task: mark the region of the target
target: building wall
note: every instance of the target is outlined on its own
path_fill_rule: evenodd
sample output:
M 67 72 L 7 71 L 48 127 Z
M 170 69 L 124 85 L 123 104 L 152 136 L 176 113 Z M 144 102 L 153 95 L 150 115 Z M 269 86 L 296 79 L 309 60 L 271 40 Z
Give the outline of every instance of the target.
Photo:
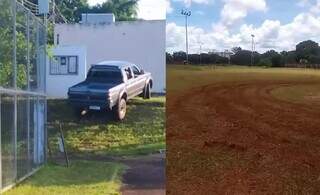
M 46 84 L 47 88 L 47 94 L 49 98 L 66 98 L 69 87 L 70 87 L 84 80 L 85 80 L 87 72 L 86 57 L 86 48 L 84 47 L 66 46 L 60 46 L 62 47 L 57 47 L 53 49 L 53 55 L 56 56 L 77 56 L 78 58 L 78 73 L 74 75 L 73 74 L 61 75 L 63 74 L 58 75 L 56 74 L 54 75 L 50 73 L 50 64 L 52 59 L 49 59 L 47 63 L 48 64 L 47 73 L 47 80 Z
M 123 22 L 118 22 L 108 25 L 92 25 L 70 24 L 58 24 L 55 28 L 55 43 L 57 43 L 57 36 L 59 33 L 59 43 L 61 46 L 66 45 L 83 46 L 87 48 L 87 65 L 89 66 L 98 62 L 108 60 L 117 60 L 128 61 L 136 64 L 143 68 L 146 71 L 152 73 L 154 80 L 154 92 L 164 92 L 166 87 L 165 82 L 166 75 L 165 68 L 165 34 L 166 24 L 164 20 L 159 20 L 155 21 L 145 21 Z

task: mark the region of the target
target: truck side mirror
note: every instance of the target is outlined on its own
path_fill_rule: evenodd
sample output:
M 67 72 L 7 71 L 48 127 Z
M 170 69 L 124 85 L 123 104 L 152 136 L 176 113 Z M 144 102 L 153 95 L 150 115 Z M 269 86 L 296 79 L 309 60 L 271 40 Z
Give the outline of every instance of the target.
M 144 70 L 142 68 L 140 71 L 140 74 L 145 74 Z

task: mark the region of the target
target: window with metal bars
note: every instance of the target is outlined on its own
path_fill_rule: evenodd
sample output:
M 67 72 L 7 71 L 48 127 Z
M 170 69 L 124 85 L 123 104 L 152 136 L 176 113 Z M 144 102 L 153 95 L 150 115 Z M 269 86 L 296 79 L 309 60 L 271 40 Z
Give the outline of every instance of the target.
M 78 56 L 54 56 L 53 59 L 50 60 L 50 75 L 77 75 L 78 73 Z

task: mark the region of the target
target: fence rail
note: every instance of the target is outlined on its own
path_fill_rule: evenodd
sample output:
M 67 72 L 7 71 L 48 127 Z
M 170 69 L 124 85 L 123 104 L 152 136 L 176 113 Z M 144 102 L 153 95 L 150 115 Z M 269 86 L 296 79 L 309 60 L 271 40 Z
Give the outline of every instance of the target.
M 290 68 L 305 68 L 316 69 L 320 69 L 320 64 L 286 64 L 285 67 Z

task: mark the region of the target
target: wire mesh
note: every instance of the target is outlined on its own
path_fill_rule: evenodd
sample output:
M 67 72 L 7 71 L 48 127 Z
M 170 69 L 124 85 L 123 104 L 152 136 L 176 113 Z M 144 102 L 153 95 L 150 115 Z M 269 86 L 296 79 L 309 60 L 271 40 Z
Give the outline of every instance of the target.
M 14 22 L 13 18 L 14 12 L 13 14 L 12 4 L 11 0 L 1 0 L 0 3 L 0 58 L 0 86 L 8 88 L 13 88 L 14 78 L 13 72 L 13 68 L 14 40 L 13 24 Z
M 15 140 L 14 117 L 14 96 L 7 95 L 3 94 L 2 96 L 1 94 L 1 155 L 2 163 L 1 161 L 2 169 L 2 187 L 5 187 L 14 183 L 15 179 L 15 144 L 14 146 Z
M 38 18 L 27 8 L 19 3 L 11 0 L 1 0 L 0 3 L 0 135 L 1 139 L 0 146 L 0 175 L 0 190 L 14 184 L 40 166 L 45 162 L 45 134 L 46 106 L 45 85 L 46 45 L 46 28 Z

